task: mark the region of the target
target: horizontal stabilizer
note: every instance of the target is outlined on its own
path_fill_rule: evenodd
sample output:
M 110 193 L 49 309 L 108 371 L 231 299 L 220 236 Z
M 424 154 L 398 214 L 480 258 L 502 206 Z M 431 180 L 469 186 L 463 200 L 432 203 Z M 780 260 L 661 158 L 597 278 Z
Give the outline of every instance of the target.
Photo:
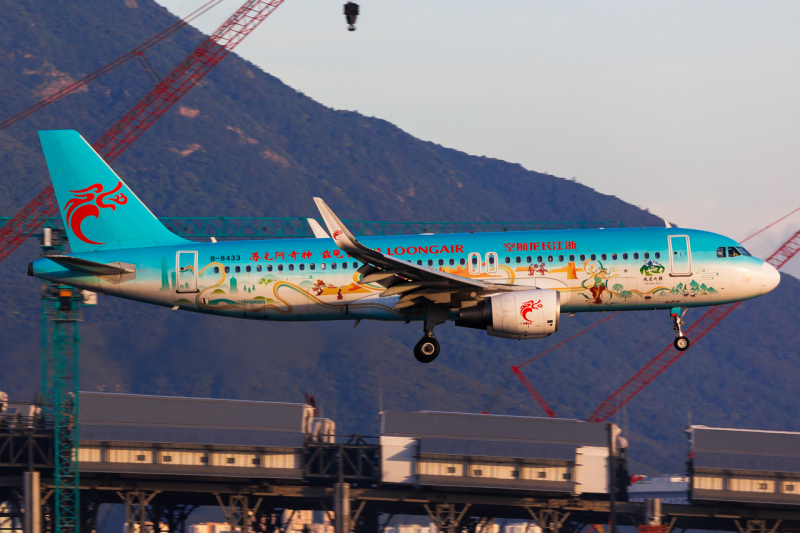
M 55 256 L 48 256 L 47 258 L 68 269 L 74 271 L 99 276 L 121 276 L 131 274 L 135 274 L 135 269 L 130 269 L 119 266 L 104 264 L 64 255 L 59 255 Z

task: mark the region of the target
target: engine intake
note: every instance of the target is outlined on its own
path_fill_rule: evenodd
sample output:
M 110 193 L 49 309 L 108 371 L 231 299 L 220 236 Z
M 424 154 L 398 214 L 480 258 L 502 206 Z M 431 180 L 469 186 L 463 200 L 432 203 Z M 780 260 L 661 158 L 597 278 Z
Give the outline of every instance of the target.
M 492 296 L 474 306 L 462 309 L 460 313 L 460 319 L 455 322 L 456 326 L 487 330 L 487 335 L 515 339 L 527 339 L 547 337 L 558 330 L 560 325 L 560 291 L 545 289 L 531 289 L 531 290 L 508 292 Z

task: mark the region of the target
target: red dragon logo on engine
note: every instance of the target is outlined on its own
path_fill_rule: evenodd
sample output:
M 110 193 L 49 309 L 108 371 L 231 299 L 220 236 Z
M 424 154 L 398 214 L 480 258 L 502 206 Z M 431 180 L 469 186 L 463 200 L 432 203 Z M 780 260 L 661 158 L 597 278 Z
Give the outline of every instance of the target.
M 527 324 L 531 324 L 532 322 L 527 315 L 531 312 L 537 309 L 542 309 L 543 305 L 540 300 L 536 301 L 531 300 L 522 304 L 520 307 L 520 314 L 523 319 Z
M 124 193 L 119 193 L 114 196 L 122 187 L 121 180 L 113 190 L 104 193 L 102 185 L 98 183 L 81 190 L 69 191 L 76 196 L 68 201 L 64 209 L 67 213 L 67 224 L 77 238 L 89 244 L 101 245 L 105 243 L 92 241 L 83 234 L 81 227 L 83 220 L 88 217 L 99 218 L 100 208 L 115 210 L 117 206 L 104 201 L 108 199 L 118 205 L 124 205 L 129 201 Z

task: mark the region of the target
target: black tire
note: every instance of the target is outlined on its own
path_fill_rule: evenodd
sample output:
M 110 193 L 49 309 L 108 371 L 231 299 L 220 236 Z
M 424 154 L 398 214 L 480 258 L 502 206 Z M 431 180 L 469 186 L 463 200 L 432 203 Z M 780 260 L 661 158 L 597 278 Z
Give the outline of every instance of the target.
M 675 348 L 679 351 L 683 351 L 687 350 L 690 346 L 690 340 L 684 336 L 680 336 L 675 339 L 674 344 Z
M 417 360 L 422 363 L 429 363 L 436 359 L 440 352 L 440 346 L 437 340 L 432 337 L 424 336 L 417 344 L 414 349 L 414 355 Z

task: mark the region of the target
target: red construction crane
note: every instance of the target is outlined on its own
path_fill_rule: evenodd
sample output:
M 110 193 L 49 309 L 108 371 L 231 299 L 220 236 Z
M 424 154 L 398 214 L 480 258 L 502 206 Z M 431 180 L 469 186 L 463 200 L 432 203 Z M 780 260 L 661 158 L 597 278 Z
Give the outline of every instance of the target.
M 285 0 L 249 0 L 210 36 L 93 145 L 96 151 L 109 163 L 117 157 L 206 75 Z M 58 207 L 51 184 L 41 192 L 13 218 L 0 229 L 0 263 L 47 220 L 58 212 Z
M 22 119 L 74 92 L 94 80 L 116 68 L 133 58 L 139 56 L 156 44 L 162 41 L 187 25 L 193 20 L 219 4 L 223 0 L 210 0 L 183 19 L 181 19 L 122 56 L 47 97 L 26 109 L 0 123 L 0 130 L 7 128 Z
M 589 418 L 588 422 L 602 422 L 608 419 L 678 359 L 684 352 L 680 352 L 671 344 L 600 405 Z M 738 306 L 742 302 L 737 302 L 712 307 L 683 333 L 691 339 L 693 345 Z M 766 262 L 779 269 L 800 251 L 800 231 L 798 231 L 775 252 L 767 258 Z
M 588 327 L 558 344 L 542 352 L 518 366 L 511 366 L 512 371 L 540 406 L 551 418 L 556 418 L 555 414 L 535 388 L 531 382 L 522 374 L 520 368 L 580 336 L 592 329 L 620 314 L 616 312 Z M 492 407 L 499 396 L 501 388 L 492 399 L 485 413 Z M 503 385 L 503 389 L 507 383 Z

